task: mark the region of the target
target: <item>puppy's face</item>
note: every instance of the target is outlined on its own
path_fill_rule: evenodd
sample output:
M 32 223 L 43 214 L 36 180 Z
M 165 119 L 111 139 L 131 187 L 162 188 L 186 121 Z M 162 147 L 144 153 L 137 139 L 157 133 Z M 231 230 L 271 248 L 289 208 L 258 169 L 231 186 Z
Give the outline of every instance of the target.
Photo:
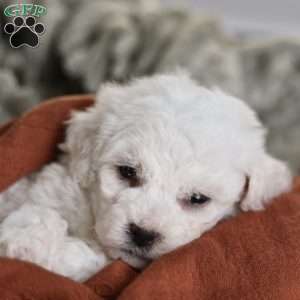
M 136 130 L 136 124 L 119 134 L 106 145 L 106 150 L 102 153 L 96 188 L 95 199 L 98 203 L 96 229 L 101 242 L 114 257 L 121 256 L 133 264 L 132 259 L 139 264 L 139 260 L 151 260 L 184 244 L 198 237 L 204 232 L 215 225 L 222 218 L 232 212 L 242 193 L 246 178 L 225 161 L 221 161 L 211 153 L 208 144 L 201 152 L 198 143 L 179 128 L 167 125 L 168 121 L 159 118 L 148 124 L 141 122 Z
M 126 87 L 108 86 L 99 92 L 97 105 L 88 112 L 77 113 L 72 120 L 68 133 L 67 146 L 71 155 L 71 168 L 88 194 L 92 202 L 95 219 L 95 227 L 100 243 L 110 256 L 114 258 L 120 257 L 131 264 L 138 267 L 174 249 L 195 239 L 212 227 L 220 220 L 233 213 L 239 203 L 243 209 L 261 209 L 264 203 L 290 186 L 290 174 L 283 164 L 266 154 L 264 148 L 264 132 L 254 113 L 241 101 L 218 92 L 212 92 L 199 87 L 186 76 L 176 75 L 169 75 L 140 80 Z

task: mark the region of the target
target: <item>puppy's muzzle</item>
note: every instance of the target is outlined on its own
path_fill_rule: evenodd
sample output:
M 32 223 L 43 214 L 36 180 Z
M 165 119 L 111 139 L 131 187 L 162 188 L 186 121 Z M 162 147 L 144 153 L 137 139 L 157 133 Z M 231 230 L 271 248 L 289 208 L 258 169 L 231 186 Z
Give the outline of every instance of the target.
M 136 246 L 140 248 L 147 248 L 152 247 L 154 243 L 158 241 L 160 237 L 160 234 L 154 231 L 150 231 L 143 228 L 139 226 L 134 223 L 130 223 L 129 226 L 128 234 L 131 242 Z

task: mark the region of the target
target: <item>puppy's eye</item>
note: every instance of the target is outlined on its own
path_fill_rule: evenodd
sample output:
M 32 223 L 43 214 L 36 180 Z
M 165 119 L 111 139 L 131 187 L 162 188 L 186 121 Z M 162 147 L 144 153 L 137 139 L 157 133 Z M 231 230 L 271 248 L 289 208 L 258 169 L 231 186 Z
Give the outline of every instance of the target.
M 137 186 L 139 182 L 137 175 L 137 172 L 135 168 L 128 166 L 118 166 L 118 171 L 122 179 L 126 179 L 129 182 L 130 186 Z
M 193 194 L 190 198 L 190 203 L 193 205 L 201 205 L 206 203 L 210 201 L 211 199 L 207 196 L 200 193 L 196 194 L 197 193 Z
M 119 166 L 118 169 L 121 176 L 126 179 L 131 179 L 136 177 L 137 176 L 136 171 L 136 169 L 132 167 L 126 166 Z

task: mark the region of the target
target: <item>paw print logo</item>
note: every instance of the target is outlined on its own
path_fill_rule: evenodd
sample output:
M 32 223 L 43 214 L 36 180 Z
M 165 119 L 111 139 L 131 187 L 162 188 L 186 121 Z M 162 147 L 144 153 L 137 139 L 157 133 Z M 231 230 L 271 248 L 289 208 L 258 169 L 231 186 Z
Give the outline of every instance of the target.
M 18 16 L 14 18 L 13 23 L 7 23 L 4 28 L 5 33 L 10 34 L 10 43 L 13 48 L 18 48 L 24 45 L 34 48 L 38 46 L 39 42 L 39 37 L 44 33 L 45 29 L 44 25 L 41 23 L 37 23 L 35 18 L 31 16 L 25 18 Z

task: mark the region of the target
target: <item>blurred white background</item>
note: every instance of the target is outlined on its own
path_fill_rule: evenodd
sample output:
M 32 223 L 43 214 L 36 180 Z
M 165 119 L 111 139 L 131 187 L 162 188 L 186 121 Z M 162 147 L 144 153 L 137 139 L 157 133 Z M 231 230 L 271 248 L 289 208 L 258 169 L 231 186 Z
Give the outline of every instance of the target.
M 167 4 L 177 4 L 194 6 L 206 13 L 213 15 L 222 17 L 226 27 L 230 30 L 254 33 L 264 33 L 278 35 L 287 35 L 300 37 L 300 0 L 287 0 L 283 1 L 277 0 L 253 0 L 249 1 L 235 0 L 162 0 Z

